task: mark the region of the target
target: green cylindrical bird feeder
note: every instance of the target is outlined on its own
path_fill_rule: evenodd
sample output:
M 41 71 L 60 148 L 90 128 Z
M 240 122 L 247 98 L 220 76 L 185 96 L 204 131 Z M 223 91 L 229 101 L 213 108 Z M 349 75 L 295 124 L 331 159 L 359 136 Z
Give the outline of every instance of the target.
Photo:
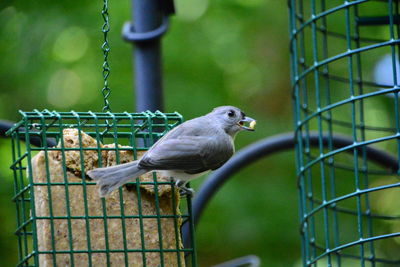
M 293 98 L 297 147 L 297 171 L 300 196 L 300 227 L 302 246 L 303 266 L 400 266 L 400 188 L 399 169 L 387 170 L 367 160 L 367 147 L 373 146 L 386 151 L 398 159 L 400 154 L 400 141 L 399 90 L 400 75 L 399 60 L 400 50 L 399 1 L 389 0 L 355 0 L 351 1 L 311 0 L 289 0 L 292 70 Z M 333 146 L 332 138 L 333 134 L 343 134 L 352 137 L 353 144 L 339 148 Z M 309 135 L 311 131 L 317 131 L 320 138 L 318 148 L 311 148 Z

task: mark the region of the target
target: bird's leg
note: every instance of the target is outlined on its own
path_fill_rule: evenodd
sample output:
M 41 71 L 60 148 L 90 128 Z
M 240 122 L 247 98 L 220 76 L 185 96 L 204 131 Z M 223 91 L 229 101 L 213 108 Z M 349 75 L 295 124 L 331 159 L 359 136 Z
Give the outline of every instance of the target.
M 193 196 L 195 191 L 191 188 L 188 188 L 186 187 L 187 181 L 176 180 L 175 182 L 175 186 L 179 188 L 180 192 L 180 196 L 190 195 L 188 196 L 192 197 Z
M 180 194 L 181 196 L 185 196 L 187 195 L 191 197 L 193 197 L 194 193 L 195 193 L 194 189 L 185 187 L 186 186 L 182 186 L 181 188 L 180 186 L 180 191 L 181 189 Z
M 175 182 L 175 186 L 179 188 L 180 188 L 183 182 L 180 180 L 176 180 Z

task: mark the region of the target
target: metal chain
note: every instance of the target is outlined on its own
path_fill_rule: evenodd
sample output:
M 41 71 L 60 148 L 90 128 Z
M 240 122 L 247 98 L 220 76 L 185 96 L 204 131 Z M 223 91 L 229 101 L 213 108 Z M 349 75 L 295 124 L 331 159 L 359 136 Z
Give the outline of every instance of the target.
M 104 22 L 103 27 L 102 25 L 102 30 L 104 37 L 104 42 L 102 46 L 103 53 L 104 57 L 104 61 L 102 67 L 103 67 L 103 71 L 102 71 L 104 82 L 104 86 L 102 90 L 102 92 L 104 99 L 104 103 L 103 112 L 111 111 L 110 104 L 108 98 L 111 94 L 111 90 L 108 85 L 108 78 L 110 74 L 110 67 L 108 61 L 108 57 L 110 49 L 110 46 L 108 40 L 108 33 L 110 30 L 109 18 L 108 7 L 108 0 L 103 0 L 103 4 L 102 15 Z

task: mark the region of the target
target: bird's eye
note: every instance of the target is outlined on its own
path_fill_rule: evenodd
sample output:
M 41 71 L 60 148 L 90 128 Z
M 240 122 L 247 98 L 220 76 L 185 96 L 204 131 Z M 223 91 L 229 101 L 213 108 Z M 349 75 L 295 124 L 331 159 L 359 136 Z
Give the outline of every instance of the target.
M 229 118 L 230 117 L 234 117 L 235 116 L 235 112 L 232 110 L 231 109 L 228 113 Z

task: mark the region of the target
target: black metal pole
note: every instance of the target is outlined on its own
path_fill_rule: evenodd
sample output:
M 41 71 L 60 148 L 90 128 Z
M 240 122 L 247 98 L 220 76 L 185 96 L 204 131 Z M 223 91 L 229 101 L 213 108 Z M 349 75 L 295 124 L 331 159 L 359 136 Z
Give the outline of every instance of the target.
M 132 0 L 132 11 L 133 23 L 126 23 L 123 30 L 123 36 L 126 40 L 134 43 L 134 70 L 136 98 L 136 111 L 139 112 L 147 110 L 153 111 L 158 110 L 163 110 L 163 95 L 162 72 L 162 60 L 161 37 L 168 29 L 168 15 L 173 14 L 174 10 L 173 1 L 147 0 Z
M 153 38 L 155 39 L 135 43 L 134 54 L 134 64 L 136 96 L 136 111 L 139 112 L 147 110 L 155 111 L 156 110 L 163 110 L 163 97 L 162 74 L 161 59 L 162 55 L 161 50 L 161 42 L 159 38 Z M 149 32 L 157 28 L 161 25 L 163 15 L 159 0 L 133 0 L 133 17 L 135 32 L 140 33 Z

